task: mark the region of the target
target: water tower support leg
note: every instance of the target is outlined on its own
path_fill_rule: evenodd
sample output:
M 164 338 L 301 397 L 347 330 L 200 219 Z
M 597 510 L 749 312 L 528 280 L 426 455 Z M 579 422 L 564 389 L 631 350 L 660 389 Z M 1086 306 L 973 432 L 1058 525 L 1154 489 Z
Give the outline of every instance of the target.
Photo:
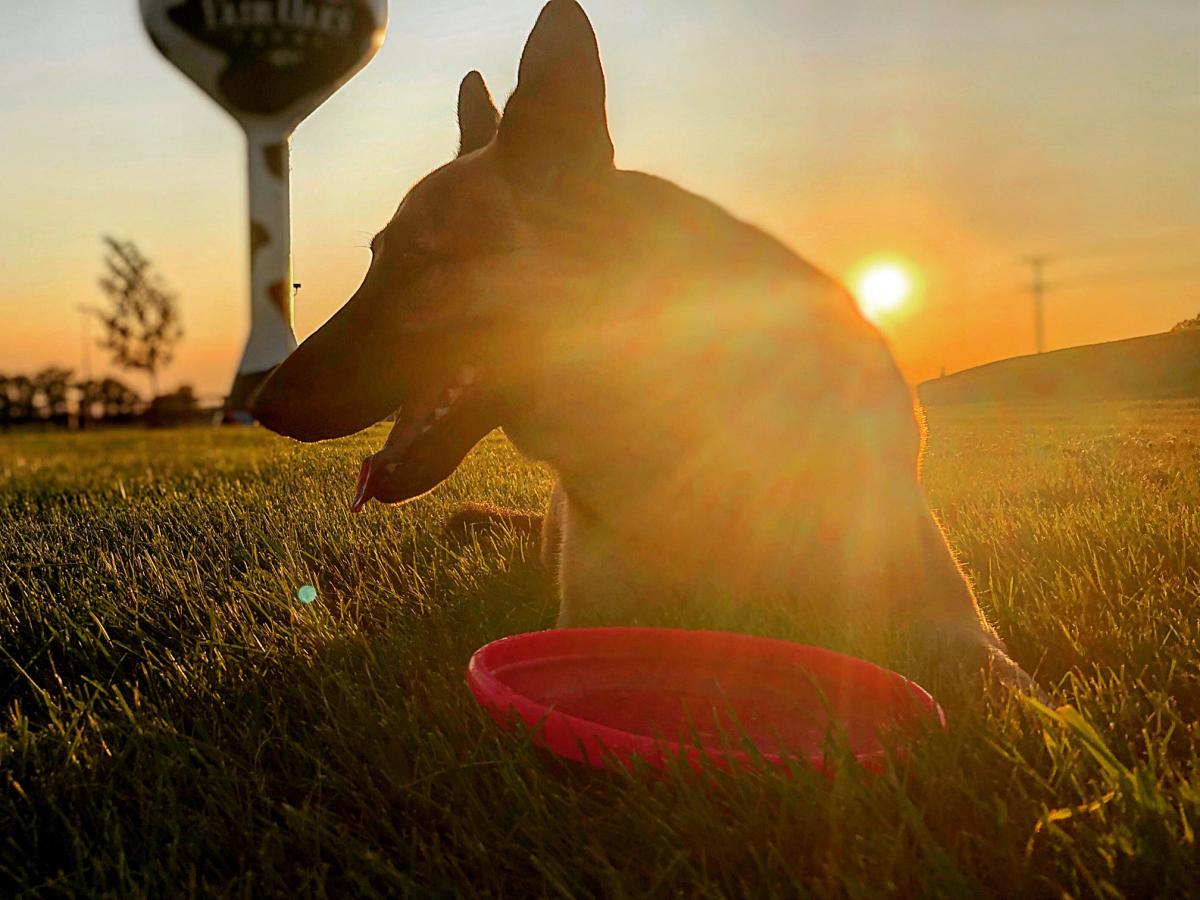
M 251 131 L 247 133 L 249 187 L 251 290 L 250 332 L 225 408 L 225 422 L 249 421 L 248 400 L 263 379 L 295 349 L 297 344 L 293 329 L 293 284 L 290 246 L 289 135 Z

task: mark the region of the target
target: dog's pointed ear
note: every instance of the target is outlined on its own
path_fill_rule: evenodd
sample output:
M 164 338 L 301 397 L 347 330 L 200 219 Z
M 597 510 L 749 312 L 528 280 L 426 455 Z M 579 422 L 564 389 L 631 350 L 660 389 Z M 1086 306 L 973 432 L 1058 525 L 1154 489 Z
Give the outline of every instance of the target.
M 525 46 L 520 63 L 517 87 L 506 105 L 499 129 L 499 145 L 512 174 L 518 182 L 543 187 L 555 184 L 566 174 L 586 175 L 605 171 L 613 166 L 613 152 L 605 110 L 605 82 L 595 35 L 584 10 L 573 0 L 551 0 L 542 11 Z
M 471 71 L 465 76 L 460 84 L 457 105 L 458 122 L 460 133 L 459 156 L 475 151 L 489 144 L 496 133 L 500 117 L 482 77 L 478 71 Z

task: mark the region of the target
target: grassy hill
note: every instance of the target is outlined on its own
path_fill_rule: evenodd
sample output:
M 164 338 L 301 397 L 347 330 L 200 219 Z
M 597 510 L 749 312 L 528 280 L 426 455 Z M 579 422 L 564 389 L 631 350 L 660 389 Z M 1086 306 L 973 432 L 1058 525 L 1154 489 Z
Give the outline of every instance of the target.
M 1200 329 L 1160 334 L 1007 359 L 922 383 L 918 391 L 926 404 L 1044 400 L 1136 399 L 1141 400 L 1200 398 Z

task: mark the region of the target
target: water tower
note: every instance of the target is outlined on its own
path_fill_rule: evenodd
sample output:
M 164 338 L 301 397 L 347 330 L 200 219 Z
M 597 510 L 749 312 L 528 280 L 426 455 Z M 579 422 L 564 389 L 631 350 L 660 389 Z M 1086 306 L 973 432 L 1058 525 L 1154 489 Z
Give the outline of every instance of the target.
M 156 49 L 237 120 L 246 133 L 249 183 L 250 332 L 226 402 L 225 422 L 251 421 L 247 399 L 263 378 L 295 349 L 290 231 L 289 163 L 290 136 L 298 124 L 370 61 L 384 40 L 388 0 L 141 0 L 142 19 Z

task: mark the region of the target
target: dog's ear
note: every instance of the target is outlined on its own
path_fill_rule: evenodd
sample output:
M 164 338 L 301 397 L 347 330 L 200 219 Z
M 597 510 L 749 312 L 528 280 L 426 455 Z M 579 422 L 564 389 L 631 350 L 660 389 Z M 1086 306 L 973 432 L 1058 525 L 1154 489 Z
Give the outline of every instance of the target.
M 463 78 L 459 88 L 457 106 L 458 121 L 460 133 L 459 156 L 475 151 L 487 145 L 495 136 L 500 117 L 482 77 L 478 71 L 471 71 Z
M 499 128 L 499 145 L 512 175 L 520 183 L 546 188 L 559 182 L 564 175 L 587 175 L 601 172 L 613 166 L 613 152 L 605 110 L 605 82 L 595 35 L 586 14 L 574 0 L 552 0 L 542 10 L 521 56 L 517 87 L 507 103 Z

